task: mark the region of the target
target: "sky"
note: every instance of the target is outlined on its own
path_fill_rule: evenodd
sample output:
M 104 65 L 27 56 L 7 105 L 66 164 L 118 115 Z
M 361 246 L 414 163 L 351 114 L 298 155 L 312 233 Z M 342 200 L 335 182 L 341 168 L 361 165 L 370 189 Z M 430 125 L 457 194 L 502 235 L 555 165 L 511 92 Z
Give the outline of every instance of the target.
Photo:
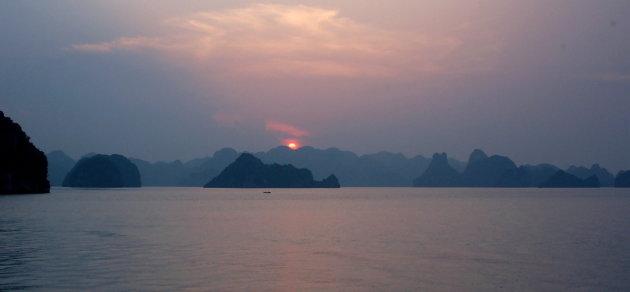
M 46 152 L 59 149 L 76 158 L 88 152 L 119 153 L 152 161 L 204 157 L 223 147 L 255 152 L 293 143 L 321 148 L 335 147 L 360 154 L 390 151 L 412 156 L 444 152 L 463 161 L 474 148 L 482 148 L 488 153 L 506 155 L 519 164 L 549 162 L 559 166 L 600 164 L 612 170 L 630 169 L 630 1 L 428 0 L 247 1 L 79 0 L 20 1 L 0 0 L 0 109 L 19 123 L 40 149 Z

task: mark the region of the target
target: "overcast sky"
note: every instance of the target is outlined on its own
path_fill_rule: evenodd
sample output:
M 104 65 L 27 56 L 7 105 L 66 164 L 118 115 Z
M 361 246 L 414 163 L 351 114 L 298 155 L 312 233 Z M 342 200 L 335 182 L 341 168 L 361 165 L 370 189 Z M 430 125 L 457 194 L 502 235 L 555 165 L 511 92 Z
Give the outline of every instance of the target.
M 464 160 L 474 148 L 509 156 L 519 164 L 549 162 L 564 167 L 572 164 L 589 166 L 597 162 L 611 170 L 630 169 L 630 1 L 539 1 L 403 0 L 269 1 L 62 1 L 0 1 L 0 109 L 20 124 L 44 152 L 60 149 L 76 158 L 87 152 L 119 153 L 152 161 L 186 159 L 208 155 L 225 146 L 242 151 L 262 151 L 291 141 L 320 148 L 336 147 L 363 154 L 382 150 L 427 156 L 440 151 Z

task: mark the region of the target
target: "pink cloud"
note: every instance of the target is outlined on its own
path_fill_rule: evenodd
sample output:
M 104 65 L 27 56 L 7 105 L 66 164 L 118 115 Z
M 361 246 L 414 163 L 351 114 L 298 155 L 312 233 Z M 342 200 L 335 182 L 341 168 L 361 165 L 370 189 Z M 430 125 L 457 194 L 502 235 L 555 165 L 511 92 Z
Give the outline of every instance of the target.
M 123 37 L 113 41 L 90 44 L 75 44 L 70 47 L 71 50 L 89 52 L 95 52 L 104 53 L 111 52 L 115 50 L 134 50 L 151 49 L 159 51 L 168 51 L 185 50 L 186 45 L 178 43 L 175 39 L 169 39 L 157 37 Z
M 87 52 L 98 52 L 100 53 L 109 52 L 112 50 L 112 46 L 107 43 L 100 43 L 96 44 L 79 44 L 71 46 L 72 51 L 73 50 Z
M 265 129 L 268 131 L 280 133 L 294 137 L 300 137 L 309 136 L 312 134 L 308 131 L 304 130 L 292 125 L 278 122 L 274 121 L 267 120 L 265 123 Z
M 326 76 L 347 77 L 409 75 L 415 73 L 450 73 L 475 68 L 472 59 L 485 66 L 484 60 L 496 47 L 465 48 L 460 38 L 447 35 L 431 35 L 412 31 L 388 30 L 361 23 L 341 15 L 335 10 L 299 5 L 254 4 L 241 8 L 197 13 L 173 19 L 167 22 L 173 29 L 171 33 L 152 37 L 123 37 L 112 41 L 89 44 L 76 44 L 70 48 L 79 51 L 107 53 L 117 50 L 152 50 L 168 54 L 180 63 L 196 68 L 214 68 L 221 74 L 264 76 L 268 77 L 285 76 Z

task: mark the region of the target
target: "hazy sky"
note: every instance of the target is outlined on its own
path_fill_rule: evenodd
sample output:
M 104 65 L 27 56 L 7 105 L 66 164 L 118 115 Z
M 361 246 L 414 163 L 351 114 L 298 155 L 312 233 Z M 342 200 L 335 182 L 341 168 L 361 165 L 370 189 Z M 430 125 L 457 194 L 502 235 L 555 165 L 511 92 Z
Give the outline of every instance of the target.
M 192 158 L 208 155 L 225 146 L 250 151 L 266 150 L 290 140 L 319 148 L 336 147 L 362 153 L 384 150 L 412 155 L 443 151 L 464 160 L 474 147 L 509 156 L 519 163 L 551 162 L 560 166 L 600 164 L 613 170 L 630 169 L 630 1 L 585 0 L 567 1 L 382 0 L 290 1 L 96 1 L 0 1 L 0 109 L 22 125 L 42 151 L 61 149 L 76 157 L 88 152 L 119 153 L 154 161 Z

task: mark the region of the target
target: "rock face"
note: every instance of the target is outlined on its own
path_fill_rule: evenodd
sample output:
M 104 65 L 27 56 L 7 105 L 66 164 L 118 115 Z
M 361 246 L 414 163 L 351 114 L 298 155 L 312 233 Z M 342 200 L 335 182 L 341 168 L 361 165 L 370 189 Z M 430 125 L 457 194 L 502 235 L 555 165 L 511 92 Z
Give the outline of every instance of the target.
M 484 159 L 481 155 L 476 155 L 474 151 L 471 155 L 472 162 L 470 162 L 464 171 L 461 176 L 461 184 L 465 187 L 496 187 L 499 183 L 501 176 L 508 171 L 515 171 L 517 168 L 514 162 L 507 157 L 496 155 L 491 156 Z
M 630 188 L 630 170 L 626 171 L 621 171 L 616 175 L 614 186 L 618 188 Z
M 228 148 L 224 148 L 215 152 L 211 158 L 208 158 L 195 167 L 191 167 L 191 169 L 184 178 L 179 180 L 178 185 L 183 186 L 194 186 L 199 187 L 204 185 L 207 181 L 209 177 L 216 177 L 226 167 L 237 159 L 239 155 L 234 149 Z
M 231 164 L 226 167 L 221 173 L 204 186 L 206 188 L 339 188 L 340 186 L 336 177 L 332 175 L 322 181 L 315 181 L 309 169 L 297 169 L 293 165 L 265 164 L 259 159 L 248 153 L 243 153 Z
M 537 187 L 541 185 L 545 181 L 555 174 L 560 169 L 554 165 L 548 164 L 542 163 L 544 164 L 539 164 L 534 166 L 526 165 L 530 169 L 531 173 L 531 182 L 530 187 Z
M 296 150 L 292 150 L 284 146 L 280 146 L 265 152 L 253 154 L 265 163 L 291 164 L 299 168 L 306 168 L 312 171 L 314 178 L 323 178 L 332 172 L 347 186 L 380 187 L 402 186 L 407 187 L 411 186 L 413 179 L 421 175 L 431 160 L 421 156 L 408 158 L 399 153 L 379 152 L 374 154 L 358 155 L 350 151 L 346 151 L 335 148 L 319 149 L 308 146 L 302 147 Z
M 125 157 L 121 155 L 105 155 L 100 154 L 89 157 L 82 158 L 72 169 L 63 181 L 63 187 L 100 188 L 141 187 L 141 181 L 140 174 L 137 167 Z
M 547 164 L 540 164 L 538 165 L 523 165 L 516 169 L 511 169 L 502 174 L 496 186 L 509 188 L 520 187 L 537 187 L 557 172 L 559 169 L 553 165 Z
M 592 176 L 588 178 L 583 180 L 573 175 L 559 169 L 555 174 L 545 181 L 539 186 L 542 188 L 599 188 L 599 181 L 596 176 Z
M 615 178 L 607 169 L 599 167 L 599 164 L 593 164 L 590 169 L 585 167 L 580 167 L 572 166 L 567 169 L 566 172 L 575 176 L 581 179 L 586 179 L 594 175 L 598 178 L 601 187 L 613 187 Z
M 538 187 L 544 182 L 554 175 L 559 169 L 551 164 L 527 165 L 523 165 L 519 167 L 510 159 L 504 156 L 495 155 L 488 157 L 482 150 L 476 149 L 469 155 L 469 163 L 460 175 L 453 167 L 450 166 L 445 153 L 435 154 L 426 172 L 421 176 L 414 180 L 413 185 L 417 187 L 498 187 L 513 188 Z M 580 180 L 578 184 L 587 187 L 593 187 L 600 184 L 589 177 L 589 179 Z
M 454 168 L 449 165 L 447 155 L 446 153 L 435 153 L 426 171 L 419 177 L 414 180 L 413 185 L 416 187 L 451 187 L 458 186 L 459 182 L 459 173 Z
M 46 154 L 48 161 L 48 179 L 52 186 L 61 186 L 65 177 L 74 166 L 76 163 L 76 161 L 69 157 L 63 151 L 57 150 Z
M 352 152 L 335 148 L 323 149 L 318 149 L 308 146 L 293 150 L 285 146 L 281 146 L 265 151 L 252 154 L 266 164 L 291 164 L 298 168 L 307 168 L 312 172 L 314 179 L 321 180 L 333 172 L 347 186 L 376 187 L 412 187 L 413 180 L 423 174 L 432 159 L 419 155 L 412 157 L 407 157 L 402 154 L 383 151 L 373 154 L 358 155 Z M 195 159 L 185 162 L 176 161 L 151 163 L 140 159 L 130 159 L 138 168 L 141 174 L 143 186 L 182 186 L 201 187 L 208 182 L 208 178 L 214 178 L 241 154 L 230 148 L 224 148 L 214 153 L 214 155 Z M 464 170 L 466 163 L 449 157 L 448 164 L 459 172 Z
M 0 194 L 50 193 L 50 185 L 47 179 L 47 161 L 46 156 L 31 143 L 29 138 L 23 131 L 19 125 L 6 116 L 0 110 Z
M 476 149 L 469 155 L 468 164 L 474 164 L 483 160 L 487 159 L 488 157 L 485 152 L 479 149 Z
M 496 185 L 497 187 L 510 188 L 519 188 L 530 187 L 532 183 L 532 171 L 524 166 L 522 166 L 517 168 L 508 170 L 502 174 L 498 181 Z

